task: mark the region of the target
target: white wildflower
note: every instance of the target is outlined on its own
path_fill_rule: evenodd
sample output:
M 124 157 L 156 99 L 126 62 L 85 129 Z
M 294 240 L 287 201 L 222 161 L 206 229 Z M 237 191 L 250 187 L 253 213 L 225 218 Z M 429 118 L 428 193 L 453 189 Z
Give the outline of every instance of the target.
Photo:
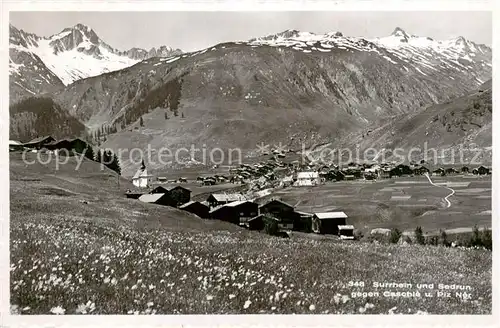
M 314 311 L 316 308 L 314 304 L 312 304 L 309 306 L 309 310 L 311 311 Z
M 246 309 L 250 306 L 252 302 L 249 300 L 247 300 L 244 305 L 244 309 Z
M 61 315 L 65 313 L 65 309 L 60 306 L 55 307 L 51 308 L 50 312 L 57 315 Z

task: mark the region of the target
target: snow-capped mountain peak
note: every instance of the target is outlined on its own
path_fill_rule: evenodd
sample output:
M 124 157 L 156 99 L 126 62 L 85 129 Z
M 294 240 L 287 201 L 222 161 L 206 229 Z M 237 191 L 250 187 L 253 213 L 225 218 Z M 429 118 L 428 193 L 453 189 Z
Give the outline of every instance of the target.
M 182 53 L 181 49 L 174 49 L 162 45 L 158 50 L 154 48 L 148 51 L 143 49 L 133 48 L 127 51 L 119 51 L 102 40 L 92 28 L 80 23 L 67 28 L 56 34 L 46 37 L 41 37 L 18 29 L 10 25 L 11 72 L 15 71 L 19 66 L 25 64 L 16 60 L 15 52 L 26 52 L 37 56 L 49 70 L 53 73 L 66 85 L 83 78 L 94 76 L 128 67 L 150 57 L 167 57 Z
M 391 34 L 391 36 L 399 38 L 401 42 L 408 42 L 408 40 L 410 37 L 404 30 L 398 27 L 396 27 L 394 31 Z

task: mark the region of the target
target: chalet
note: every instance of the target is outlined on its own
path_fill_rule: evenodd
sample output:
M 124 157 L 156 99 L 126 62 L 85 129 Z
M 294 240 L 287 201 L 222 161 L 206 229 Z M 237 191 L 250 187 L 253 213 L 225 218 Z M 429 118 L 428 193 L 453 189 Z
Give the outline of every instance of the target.
M 338 225 L 338 234 L 341 240 L 342 239 L 353 240 L 354 238 L 354 226 L 352 225 Z
M 239 201 L 230 202 L 212 209 L 209 213 L 210 218 L 233 223 L 239 225 L 241 224 L 246 225 L 247 221 L 253 218 L 259 214 L 258 204 L 250 201 L 242 200 L 237 200 Z
M 374 180 L 378 178 L 379 174 L 379 167 L 377 166 L 371 165 L 371 166 L 364 169 L 363 174 L 364 179 L 369 180 Z
M 400 164 L 390 170 L 390 175 L 391 177 L 396 176 L 410 175 L 414 173 L 413 172 L 409 165 Z
M 11 140 L 9 140 L 9 151 L 12 151 L 23 150 L 24 148 L 23 144 L 17 141 Z
M 138 199 L 143 202 L 148 203 L 162 205 L 167 206 L 171 206 L 175 207 L 175 202 L 171 197 L 169 193 L 156 193 L 154 194 L 145 194 L 139 197 Z
M 414 167 L 413 172 L 414 175 L 423 175 L 430 172 L 428 168 L 424 166 L 418 165 Z
M 454 168 L 448 168 L 445 170 L 445 174 L 448 175 L 458 174 L 460 172 Z
M 267 214 L 277 219 L 279 221 L 278 226 L 282 229 L 294 230 L 294 225 L 299 219 L 299 215 L 294 211 L 294 207 L 287 203 L 280 200 L 274 199 L 265 204 L 260 206 L 259 210 L 261 214 Z
M 202 184 L 205 185 L 209 186 L 210 185 L 215 185 L 216 183 L 216 182 L 215 178 L 212 178 L 211 177 L 203 179 Z
M 261 214 L 247 220 L 246 227 L 250 230 L 256 230 L 260 231 L 264 229 L 265 224 L 264 220 L 264 216 L 265 215 Z
M 463 166 L 461 169 L 461 172 L 464 173 L 469 173 L 469 168 L 467 166 Z
M 209 216 L 209 208 L 207 205 L 197 201 L 190 201 L 178 207 L 181 209 L 194 214 L 200 217 L 201 218 L 208 218 Z
M 150 194 L 161 193 L 168 193 L 169 191 L 168 189 L 163 187 L 164 186 L 158 186 L 149 192 Z
M 443 168 L 439 168 L 435 170 L 432 173 L 433 176 L 444 176 L 445 174 L 445 170 Z
M 77 153 L 82 153 L 89 147 L 88 143 L 78 138 L 74 138 L 76 139 L 64 139 L 56 141 L 53 141 L 42 146 L 50 150 L 63 150 L 71 151 Z
M 210 208 L 212 208 L 232 202 L 242 200 L 246 200 L 245 196 L 239 193 L 234 193 L 230 194 L 226 193 L 215 193 L 210 195 L 207 199 L 208 205 L 209 203 Z
M 341 225 L 346 225 L 347 215 L 343 212 L 325 212 L 321 213 L 314 213 L 312 220 L 312 231 L 316 233 L 323 234 L 330 234 L 337 235 L 339 231 L 338 226 Z
M 125 194 L 127 198 L 134 199 L 138 199 L 141 195 L 142 197 L 143 193 L 131 191 L 132 190 L 127 190 Z
M 309 233 L 312 232 L 312 222 L 313 214 L 311 213 L 306 212 L 302 211 L 297 211 L 296 209 L 295 213 L 297 214 L 298 218 L 294 225 L 294 230 L 299 231 L 305 232 Z
M 489 174 L 490 170 L 486 167 L 481 165 L 477 168 L 473 169 L 473 174 L 480 175 L 485 175 Z
M 157 177 L 157 181 L 165 183 L 166 181 L 167 183 L 167 178 L 165 177 Z
M 191 194 L 191 190 L 188 189 L 181 186 L 177 186 L 168 190 L 168 192 L 173 200 L 175 204 L 175 206 L 179 206 L 186 203 L 190 201 Z
M 150 184 L 151 180 L 150 182 L 152 176 L 149 176 L 147 170 L 145 166 L 144 161 L 142 161 L 141 166 L 136 172 L 132 179 L 134 186 L 141 188 L 147 188 Z
M 295 183 L 296 186 L 315 186 L 320 184 L 320 178 L 318 172 L 314 172 L 312 171 L 310 172 L 299 172 L 297 175 L 297 179 Z
M 391 178 L 391 168 L 387 167 L 383 168 L 379 171 L 379 177 L 383 179 L 386 179 Z
M 179 184 L 180 183 L 187 183 L 187 178 L 181 177 L 178 179 Z
M 346 174 L 345 176 L 344 174 L 344 180 L 349 181 L 356 180 L 356 179 L 355 175 L 350 174 Z
M 40 149 L 47 144 L 48 144 L 55 141 L 55 139 L 51 136 L 45 136 L 43 137 L 39 137 L 32 140 L 28 142 L 23 144 L 24 147 L 29 148 Z

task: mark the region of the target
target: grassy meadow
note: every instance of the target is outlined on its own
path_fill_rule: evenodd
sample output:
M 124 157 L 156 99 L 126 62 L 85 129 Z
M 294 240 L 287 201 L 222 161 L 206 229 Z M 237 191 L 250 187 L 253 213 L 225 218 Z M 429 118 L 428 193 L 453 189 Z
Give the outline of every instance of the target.
M 373 314 L 480 314 L 492 313 L 492 288 L 491 283 L 492 253 L 485 250 L 409 245 L 386 245 L 361 242 L 343 242 L 334 239 L 278 238 L 244 230 L 224 222 L 205 220 L 177 209 L 141 203 L 124 197 L 123 192 L 130 184 L 107 169 L 100 171 L 97 163 L 85 161 L 78 171 L 71 162 L 57 170 L 51 165 L 25 165 L 18 154 L 10 154 L 10 274 L 11 312 L 18 314 L 236 314 L 240 313 Z M 470 298 L 457 297 L 453 290 L 449 297 L 437 296 L 436 289 L 429 291 L 434 297 L 416 296 L 378 296 L 354 297 L 353 292 L 396 291 L 417 292 L 416 283 L 469 285 Z M 373 288 L 372 282 L 413 283 L 412 288 Z M 349 282 L 364 282 L 365 286 L 350 286 Z

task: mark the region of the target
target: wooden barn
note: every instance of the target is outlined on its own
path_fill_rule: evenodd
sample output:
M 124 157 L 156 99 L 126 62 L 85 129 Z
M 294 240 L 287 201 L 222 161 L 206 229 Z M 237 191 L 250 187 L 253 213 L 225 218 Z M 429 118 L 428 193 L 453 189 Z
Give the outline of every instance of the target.
M 243 200 L 246 200 L 245 196 L 239 193 L 212 193 L 214 194 L 210 194 L 206 201 L 207 201 L 211 209 L 231 202 Z
M 341 240 L 342 239 L 353 240 L 354 238 L 354 226 L 352 225 L 339 225 L 338 228 L 338 234 Z
M 461 169 L 461 172 L 464 173 L 469 173 L 469 167 L 465 166 L 464 165 Z
M 400 164 L 398 165 L 392 169 L 391 168 L 390 175 L 391 177 L 396 176 L 410 175 L 413 174 L 413 170 L 410 167 L 410 166 L 402 164 Z
M 181 186 L 177 186 L 167 190 L 170 195 L 170 196 L 174 201 L 176 205 L 174 206 L 179 206 L 184 204 L 190 201 L 191 195 L 191 190 L 188 189 Z
M 283 229 L 293 230 L 296 222 L 298 221 L 300 217 L 294 210 L 293 206 L 287 203 L 280 200 L 274 199 L 265 204 L 260 206 L 259 210 L 261 214 L 267 214 L 279 220 L 278 226 Z
M 347 215 L 343 212 L 323 212 L 321 213 L 314 213 L 312 220 L 312 231 L 319 234 L 330 234 L 337 235 L 339 231 L 338 226 L 341 225 L 346 225 Z
M 156 187 L 149 192 L 150 194 L 159 193 L 166 193 L 170 191 L 168 189 L 163 187 L 164 186 L 158 186 Z
M 194 214 L 204 219 L 209 217 L 209 207 L 206 205 L 200 202 L 196 201 L 190 201 L 178 207 L 181 209 Z
M 9 151 L 14 151 L 23 150 L 24 148 L 23 144 L 17 141 L 13 140 L 9 140 Z
M 427 167 L 419 165 L 417 165 L 413 170 L 413 174 L 416 175 L 424 175 L 425 173 L 429 173 L 430 171 Z
M 439 168 L 435 170 L 432 173 L 433 176 L 444 176 L 446 174 L 444 169 L 443 168 Z
M 264 219 L 264 215 L 262 214 L 260 214 L 256 216 L 247 220 L 246 227 L 250 230 L 255 230 L 260 231 L 264 229 L 265 224 Z
M 175 207 L 175 202 L 171 197 L 169 193 L 158 193 L 154 194 L 145 194 L 139 197 L 138 199 L 143 202 L 148 203 Z
M 29 148 L 40 149 L 44 147 L 46 145 L 50 143 L 55 141 L 55 139 L 51 136 L 45 136 L 43 137 L 39 137 L 32 140 L 23 144 L 24 147 Z
M 132 190 L 127 190 L 125 194 L 127 198 L 134 199 L 140 199 L 138 198 L 144 194 L 145 193 L 130 191 Z
M 77 138 L 73 139 L 64 139 L 56 141 L 53 141 L 43 146 L 46 148 L 50 150 L 65 150 L 71 153 L 71 152 L 78 153 L 83 153 L 90 145 L 86 142 L 81 139 Z
M 210 218 L 233 223 L 239 225 L 245 225 L 247 221 L 259 214 L 258 204 L 250 201 L 240 200 L 225 204 L 210 210 L 209 214 Z
M 383 179 L 387 179 L 391 178 L 391 168 L 385 167 L 387 168 L 382 168 L 379 172 L 379 177 Z
M 445 174 L 448 175 L 452 175 L 457 174 L 460 172 L 454 168 L 448 168 L 445 170 Z
M 477 168 L 473 169 L 472 173 L 478 175 L 486 175 L 490 173 L 490 169 L 482 165 Z

